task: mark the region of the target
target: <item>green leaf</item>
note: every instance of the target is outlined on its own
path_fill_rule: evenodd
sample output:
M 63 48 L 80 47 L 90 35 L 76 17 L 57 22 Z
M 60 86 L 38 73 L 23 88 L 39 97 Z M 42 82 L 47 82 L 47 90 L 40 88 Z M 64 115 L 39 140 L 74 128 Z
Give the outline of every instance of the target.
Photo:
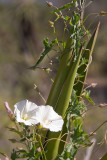
M 74 145 L 71 144 L 73 143 L 67 145 L 67 146 L 62 153 L 60 157 L 59 155 L 59 159 L 63 160 L 67 160 L 65 159 L 70 160 L 74 160 L 74 157 L 77 152 L 78 148 L 78 146 Z
M 76 4 L 74 3 L 78 0 L 74 0 L 70 3 L 66 4 L 63 6 L 59 8 L 54 10 L 53 12 L 58 12 L 62 10 L 64 10 L 70 8 Z
M 5 157 L 8 157 L 5 153 L 1 152 L 0 153 L 1 155 Z
M 79 117 L 77 118 L 82 118 L 83 116 L 82 112 L 83 113 L 85 111 L 86 107 L 85 103 L 82 101 L 79 102 L 78 98 L 74 89 L 73 90 L 72 95 L 70 100 L 69 107 L 67 111 L 67 114 L 71 116 L 70 117 L 74 118 Z
M 95 104 L 91 98 L 90 97 L 90 91 L 86 91 L 85 89 L 85 96 L 90 103 Z
M 22 142 L 26 141 L 26 138 L 25 137 L 21 139 L 20 142 Z
M 8 127 L 9 131 L 14 132 L 21 136 L 22 136 L 22 132 L 18 131 L 16 131 L 18 130 L 12 127 Z
M 71 18 L 69 16 L 65 16 L 64 18 L 65 20 L 69 20 Z
M 20 149 L 16 152 L 18 153 L 18 152 L 26 154 L 24 153 L 27 153 L 27 151 L 23 149 Z
M 18 152 L 13 149 L 13 151 L 11 155 L 11 159 L 13 160 L 17 160 L 15 159 L 20 158 L 19 154 L 16 153 Z
M 42 63 L 41 62 L 44 58 L 51 50 L 53 46 L 57 43 L 57 40 L 56 39 L 52 41 L 51 42 L 49 46 L 48 41 L 48 39 L 45 39 L 44 42 L 45 49 L 43 53 L 42 53 L 40 57 L 34 66 L 29 67 L 28 69 L 35 70 L 38 64 Z
M 10 141 L 13 143 L 15 143 L 19 141 L 15 139 L 14 139 L 7 139 Z

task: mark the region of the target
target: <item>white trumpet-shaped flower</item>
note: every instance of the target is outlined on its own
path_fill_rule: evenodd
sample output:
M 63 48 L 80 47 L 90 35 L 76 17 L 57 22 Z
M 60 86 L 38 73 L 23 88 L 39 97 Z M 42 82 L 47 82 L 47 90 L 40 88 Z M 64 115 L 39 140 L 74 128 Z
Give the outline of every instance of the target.
M 28 126 L 33 125 L 40 124 L 42 128 L 45 128 L 51 130 L 49 131 L 57 132 L 62 130 L 62 127 L 64 122 L 61 116 L 56 113 L 51 106 L 47 105 L 48 106 L 38 106 L 34 103 L 31 102 L 27 100 L 24 100 L 19 102 L 14 105 L 15 110 L 14 111 L 15 117 L 17 121 L 25 124 L 26 125 L 30 125 Z
M 26 125 L 30 125 L 28 126 L 33 125 L 39 123 L 36 119 L 35 117 L 36 113 L 37 109 L 38 111 L 38 106 L 34 103 L 31 102 L 27 100 L 23 100 L 19 102 L 14 105 L 15 110 L 14 111 L 15 117 L 17 121 L 25 124 Z
M 50 130 L 50 131 L 57 132 L 62 130 L 63 122 L 64 124 L 62 117 L 55 112 L 52 107 L 48 105 L 46 106 L 42 106 L 44 105 L 40 106 L 39 107 L 39 108 L 36 113 L 36 118 L 38 122 L 39 120 L 40 125 L 44 128 L 46 128 Z

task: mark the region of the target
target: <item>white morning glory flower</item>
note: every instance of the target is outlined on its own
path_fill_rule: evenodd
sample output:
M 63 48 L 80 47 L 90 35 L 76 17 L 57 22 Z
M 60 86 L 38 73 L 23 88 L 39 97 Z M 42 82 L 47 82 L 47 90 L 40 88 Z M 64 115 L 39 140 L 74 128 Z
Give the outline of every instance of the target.
M 51 106 L 47 105 L 48 106 L 42 106 L 44 105 L 40 106 L 39 105 L 39 109 L 36 111 L 36 118 L 37 120 L 43 128 L 46 128 L 50 130 L 50 131 L 57 132 L 62 130 L 62 127 L 64 122 L 61 116 L 56 113 Z
M 49 131 L 57 132 L 62 130 L 62 127 L 64 122 L 61 116 L 56 113 L 51 106 L 47 105 L 48 106 L 38 106 L 34 103 L 31 102 L 27 100 L 23 100 L 19 102 L 14 105 L 15 110 L 14 111 L 15 117 L 17 121 L 25 124 L 26 125 L 30 125 L 28 126 L 33 125 L 40 124 L 42 128 L 45 128 L 51 130 Z
M 23 100 L 19 102 L 14 105 L 15 110 L 14 111 L 15 117 L 17 121 L 25 124 L 26 125 L 30 125 L 28 126 L 33 125 L 39 123 L 36 119 L 35 117 L 36 113 L 37 109 L 38 111 L 38 106 L 34 103 L 31 102 L 27 100 Z

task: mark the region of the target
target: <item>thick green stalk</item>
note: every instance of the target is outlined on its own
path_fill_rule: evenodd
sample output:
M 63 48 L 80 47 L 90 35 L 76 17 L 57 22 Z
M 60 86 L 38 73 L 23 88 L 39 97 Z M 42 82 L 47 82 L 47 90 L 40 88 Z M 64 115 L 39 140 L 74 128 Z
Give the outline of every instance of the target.
M 81 68 L 81 71 L 79 68 L 79 75 L 81 72 L 83 76 L 84 75 L 80 80 L 79 85 L 77 89 L 77 93 L 79 97 L 80 96 L 82 91 L 83 85 L 83 83 L 85 79 L 87 74 L 87 69 L 88 71 L 87 66 L 88 65 L 90 61 L 90 57 L 92 56 L 93 51 L 97 37 L 100 24 L 101 23 L 99 23 L 95 31 L 90 39 L 90 40 L 87 45 L 86 49 L 83 54 L 82 57 L 83 59 L 84 57 L 87 61 L 87 65 L 83 65 L 85 66 Z M 67 121 L 65 118 L 63 130 L 62 133 L 61 137 L 62 136 L 66 133 L 67 133 L 66 122 Z M 64 143 L 62 142 L 60 142 L 59 151 L 58 153 L 61 154 L 62 150 L 63 146 L 64 148 Z M 62 140 L 65 141 L 66 141 L 66 139 L 67 135 L 63 137 Z M 82 80 L 82 84 L 81 82 Z
M 70 64 L 72 57 L 72 53 L 73 51 L 71 49 L 72 43 L 73 43 L 71 38 L 68 38 L 65 49 L 64 50 L 61 57 L 59 66 L 58 71 L 56 75 L 56 77 L 53 84 L 47 100 L 46 105 L 51 105 L 55 110 L 56 106 L 60 93 L 65 80 L 68 74 L 68 72 L 70 68 Z M 45 137 L 47 133 L 45 131 L 43 135 L 44 135 L 44 137 Z M 43 139 L 44 142 L 44 138 L 43 137 Z
M 70 37 L 67 42 L 66 46 L 63 52 L 60 62 L 57 74 L 51 89 L 50 93 L 48 97 L 48 99 L 46 104 L 53 106 L 55 109 L 57 101 L 59 96 L 64 82 L 68 74 L 70 62 L 72 57 L 72 52 L 71 48 L 72 44 L 72 40 Z
M 76 61 L 74 63 L 73 61 L 73 65 L 71 62 L 71 65 L 69 73 L 65 82 L 59 98 L 56 110 L 56 112 L 64 118 L 65 114 L 69 104 L 69 100 L 72 92 L 73 86 L 75 79 L 75 78 L 77 71 L 80 60 L 81 55 L 82 51 L 80 51 L 80 54 L 78 56 Z M 57 156 L 58 152 L 58 148 L 60 143 L 61 132 L 58 133 L 50 132 L 48 138 L 48 139 L 55 138 L 57 139 L 55 140 L 53 140 L 48 143 L 45 149 L 46 151 L 47 149 L 47 154 L 48 160 L 52 160 L 53 159 Z
M 72 57 L 72 52 L 71 48 L 72 44 L 73 43 L 71 38 L 68 38 L 65 49 L 64 50 L 61 57 L 59 66 L 58 71 L 56 75 L 56 77 L 53 84 L 49 95 L 47 100 L 46 105 L 51 105 L 55 110 L 56 106 L 60 93 L 65 80 L 68 74 L 68 72 L 70 68 L 70 64 Z M 46 135 L 47 138 L 46 133 L 45 131 L 44 134 L 44 138 Z M 44 140 L 44 139 L 43 137 L 43 142 Z
M 92 55 L 95 44 L 97 37 L 100 24 L 101 23 L 99 23 L 95 31 L 90 39 L 89 44 L 88 42 L 86 49 L 88 50 L 85 50 L 82 56 L 84 58 L 87 60 L 87 65 L 83 65 L 85 66 L 81 68 L 82 69 L 78 71 L 80 72 L 79 75 L 81 73 L 85 76 L 81 78 L 79 84 L 82 84 L 78 86 L 77 90 L 78 96 L 80 96 L 82 91 L 83 85 L 84 84 L 80 82 L 82 81 L 83 83 L 85 79 L 87 74 L 87 69 L 86 71 L 87 67 L 88 63 L 89 65 L 90 58 Z M 62 135 L 60 136 L 63 136 L 66 132 L 67 134 L 66 121 L 68 120 L 65 119 L 63 128 Z M 59 150 L 58 153 L 61 154 L 63 146 L 64 146 L 64 143 L 62 142 L 60 142 Z M 63 141 L 67 141 L 66 140 L 67 135 L 66 135 L 62 138 Z
M 69 103 L 70 98 L 72 91 L 75 79 L 75 78 L 79 64 L 82 52 L 82 48 L 81 47 L 80 52 L 78 56 L 76 61 L 72 63 L 71 62 L 71 67 L 69 73 L 69 74 L 64 84 L 60 97 L 58 101 L 57 108 L 56 107 L 56 112 L 64 118 L 66 110 L 67 110 Z

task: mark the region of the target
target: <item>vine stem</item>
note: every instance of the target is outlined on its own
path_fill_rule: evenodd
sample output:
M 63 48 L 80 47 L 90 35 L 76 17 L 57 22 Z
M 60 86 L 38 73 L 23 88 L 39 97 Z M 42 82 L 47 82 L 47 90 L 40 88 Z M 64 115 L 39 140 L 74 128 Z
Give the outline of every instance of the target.
M 36 131 L 36 127 L 34 127 L 33 132 L 33 141 L 35 142 L 36 141 L 35 134 L 39 137 L 39 134 L 36 134 L 35 129 Z M 43 158 L 43 154 L 41 152 L 41 158 L 37 159 L 40 160 L 42 158 L 44 160 L 48 160 Z M 39 144 L 40 142 L 40 137 L 39 139 Z M 41 146 L 41 144 L 39 145 Z M 34 145 L 35 145 L 35 144 L 34 143 Z M 41 147 L 41 148 L 42 148 L 43 147 Z
M 106 123 L 107 123 L 107 120 L 105 121 L 92 132 L 89 136 L 90 137 L 92 135 L 100 128 Z
M 42 99 L 46 104 L 46 100 L 45 99 L 39 90 L 36 84 L 34 84 L 34 88 Z
M 39 141 L 41 148 L 43 152 L 44 159 L 42 160 L 47 160 L 44 149 L 43 145 L 41 141 L 41 136 L 38 134 Z

